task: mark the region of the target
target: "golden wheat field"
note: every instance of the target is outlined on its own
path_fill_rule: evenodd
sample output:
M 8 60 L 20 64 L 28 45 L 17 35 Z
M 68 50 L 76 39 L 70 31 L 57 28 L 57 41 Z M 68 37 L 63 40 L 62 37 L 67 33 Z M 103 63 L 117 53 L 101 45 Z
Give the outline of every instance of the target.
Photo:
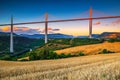
M 64 59 L 50 60 L 44 60 L 34 61 L 22 62 L 4 61 L 0 61 L 0 80 L 120 80 L 120 53 L 115 53 L 113 54 L 105 54 L 93 55 L 78 57 L 68 58 Z
M 96 44 L 86 45 L 82 46 L 78 46 L 64 49 L 55 51 L 56 53 L 61 54 L 62 53 L 67 54 L 71 53 L 69 54 L 73 53 L 77 53 L 82 52 L 85 54 L 97 54 L 104 49 L 105 49 L 118 53 L 120 52 L 120 42 L 108 43 L 110 42 L 103 42 L 105 43 Z

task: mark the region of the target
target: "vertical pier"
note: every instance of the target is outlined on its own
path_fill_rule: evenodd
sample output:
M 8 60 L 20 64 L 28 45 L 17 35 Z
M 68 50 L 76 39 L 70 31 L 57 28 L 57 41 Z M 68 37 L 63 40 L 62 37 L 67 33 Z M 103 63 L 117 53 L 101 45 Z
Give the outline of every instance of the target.
M 10 37 L 10 53 L 14 53 L 14 49 L 12 48 L 14 48 L 13 43 L 13 16 L 11 16 L 11 24 Z
M 92 38 L 92 7 L 90 7 L 90 13 L 89 26 L 89 38 Z
M 45 45 L 48 41 L 48 13 L 46 13 L 45 16 Z

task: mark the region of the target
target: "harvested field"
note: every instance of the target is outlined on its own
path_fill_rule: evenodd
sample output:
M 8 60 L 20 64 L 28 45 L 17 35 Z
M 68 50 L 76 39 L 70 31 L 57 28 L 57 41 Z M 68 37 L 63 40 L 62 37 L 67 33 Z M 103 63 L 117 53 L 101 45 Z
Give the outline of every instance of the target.
M 120 52 L 120 48 L 119 50 L 120 46 L 120 42 L 108 43 L 110 42 L 103 42 L 105 43 L 95 44 L 89 45 L 79 46 L 68 48 L 60 50 L 58 50 L 54 51 L 58 54 L 64 53 L 65 54 L 70 54 L 68 53 L 72 54 L 82 52 L 85 54 L 89 54 L 87 55 L 92 54 L 97 54 L 103 50 L 104 49 L 106 49 L 117 53 Z
M 120 53 L 115 53 L 113 54 L 106 54 L 92 55 L 80 57 L 76 57 L 63 59 L 53 60 L 46 60 L 36 61 L 22 62 L 4 61 L 0 61 L 0 80 L 120 80 Z

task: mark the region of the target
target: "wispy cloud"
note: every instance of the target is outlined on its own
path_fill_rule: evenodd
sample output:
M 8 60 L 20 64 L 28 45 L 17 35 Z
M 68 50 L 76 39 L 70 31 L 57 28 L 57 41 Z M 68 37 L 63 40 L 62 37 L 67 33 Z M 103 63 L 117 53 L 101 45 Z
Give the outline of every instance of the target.
M 48 33 L 54 33 L 56 31 L 60 31 L 60 29 L 56 28 L 55 29 L 53 28 L 48 27 Z M 45 31 L 45 29 L 40 32 L 42 33 L 46 32 Z
M 111 26 L 117 26 L 117 28 L 120 24 L 120 19 L 118 19 L 116 20 L 111 21 L 109 24 L 106 25 Z
M 112 20 L 112 24 L 120 24 L 120 19 L 117 20 L 113 21 Z
M 15 33 L 20 34 L 39 34 L 40 33 L 40 29 L 38 28 L 33 29 L 28 27 L 15 27 L 14 25 L 13 29 Z M 11 29 L 9 26 L 5 26 L 5 27 L 0 28 L 0 31 L 5 32 L 10 32 L 10 28 Z
M 45 31 L 45 30 L 39 28 L 35 28 L 23 27 L 15 27 L 14 25 L 13 29 L 16 34 L 38 34 L 46 32 Z M 10 28 L 11 29 L 9 26 L 5 26 L 5 27 L 0 28 L 0 31 L 3 32 L 10 32 Z M 48 33 L 53 33 L 60 30 L 61 29 L 54 29 L 49 27 L 48 29 Z
M 97 22 L 95 22 L 94 25 L 100 25 L 102 23 L 99 21 Z
M 31 29 L 27 27 L 26 27 L 13 27 L 13 30 L 16 31 L 26 31 Z M 8 26 L 7 26 L 0 28 L 0 30 L 3 32 L 9 32 L 10 31 L 10 27 Z

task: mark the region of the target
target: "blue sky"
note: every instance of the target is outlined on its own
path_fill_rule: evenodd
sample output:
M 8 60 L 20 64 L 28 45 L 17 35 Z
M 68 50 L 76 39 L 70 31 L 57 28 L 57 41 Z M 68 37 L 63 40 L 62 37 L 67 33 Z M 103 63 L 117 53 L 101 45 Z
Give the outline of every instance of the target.
M 10 16 L 13 15 L 14 17 L 14 22 L 20 22 L 37 21 L 43 21 L 45 17 L 44 16 L 46 12 L 49 14 L 49 20 L 58 19 L 65 19 L 74 18 L 89 17 L 89 12 L 90 6 L 92 7 L 93 11 L 93 17 L 102 16 L 111 16 L 120 15 L 120 0 L 0 0 L 0 24 L 6 23 L 10 23 Z M 89 25 L 88 21 L 80 22 L 80 21 L 78 22 L 74 22 L 60 23 L 50 24 L 48 25 L 54 29 L 54 28 L 58 28 L 61 30 L 56 33 L 62 33 L 76 35 L 87 35 L 88 33 L 88 25 Z M 94 21 L 94 23 L 93 24 L 97 22 L 103 23 L 105 24 L 97 25 L 97 27 L 100 26 L 93 32 L 97 33 L 101 33 L 105 31 L 117 31 L 118 33 L 118 27 L 120 30 L 120 25 L 118 24 L 114 27 L 109 25 L 110 27 L 109 29 L 107 26 L 106 30 L 102 30 L 101 28 L 105 26 L 105 28 L 107 24 L 111 24 L 113 22 L 118 20 L 120 19 L 111 19 L 107 20 L 100 20 Z M 22 26 L 26 27 L 26 26 L 30 28 L 39 28 L 39 26 L 41 30 L 44 30 L 44 24 L 38 24 L 36 25 L 22 25 L 17 27 L 24 27 Z M 107 23 L 106 25 L 105 23 L 106 21 Z

